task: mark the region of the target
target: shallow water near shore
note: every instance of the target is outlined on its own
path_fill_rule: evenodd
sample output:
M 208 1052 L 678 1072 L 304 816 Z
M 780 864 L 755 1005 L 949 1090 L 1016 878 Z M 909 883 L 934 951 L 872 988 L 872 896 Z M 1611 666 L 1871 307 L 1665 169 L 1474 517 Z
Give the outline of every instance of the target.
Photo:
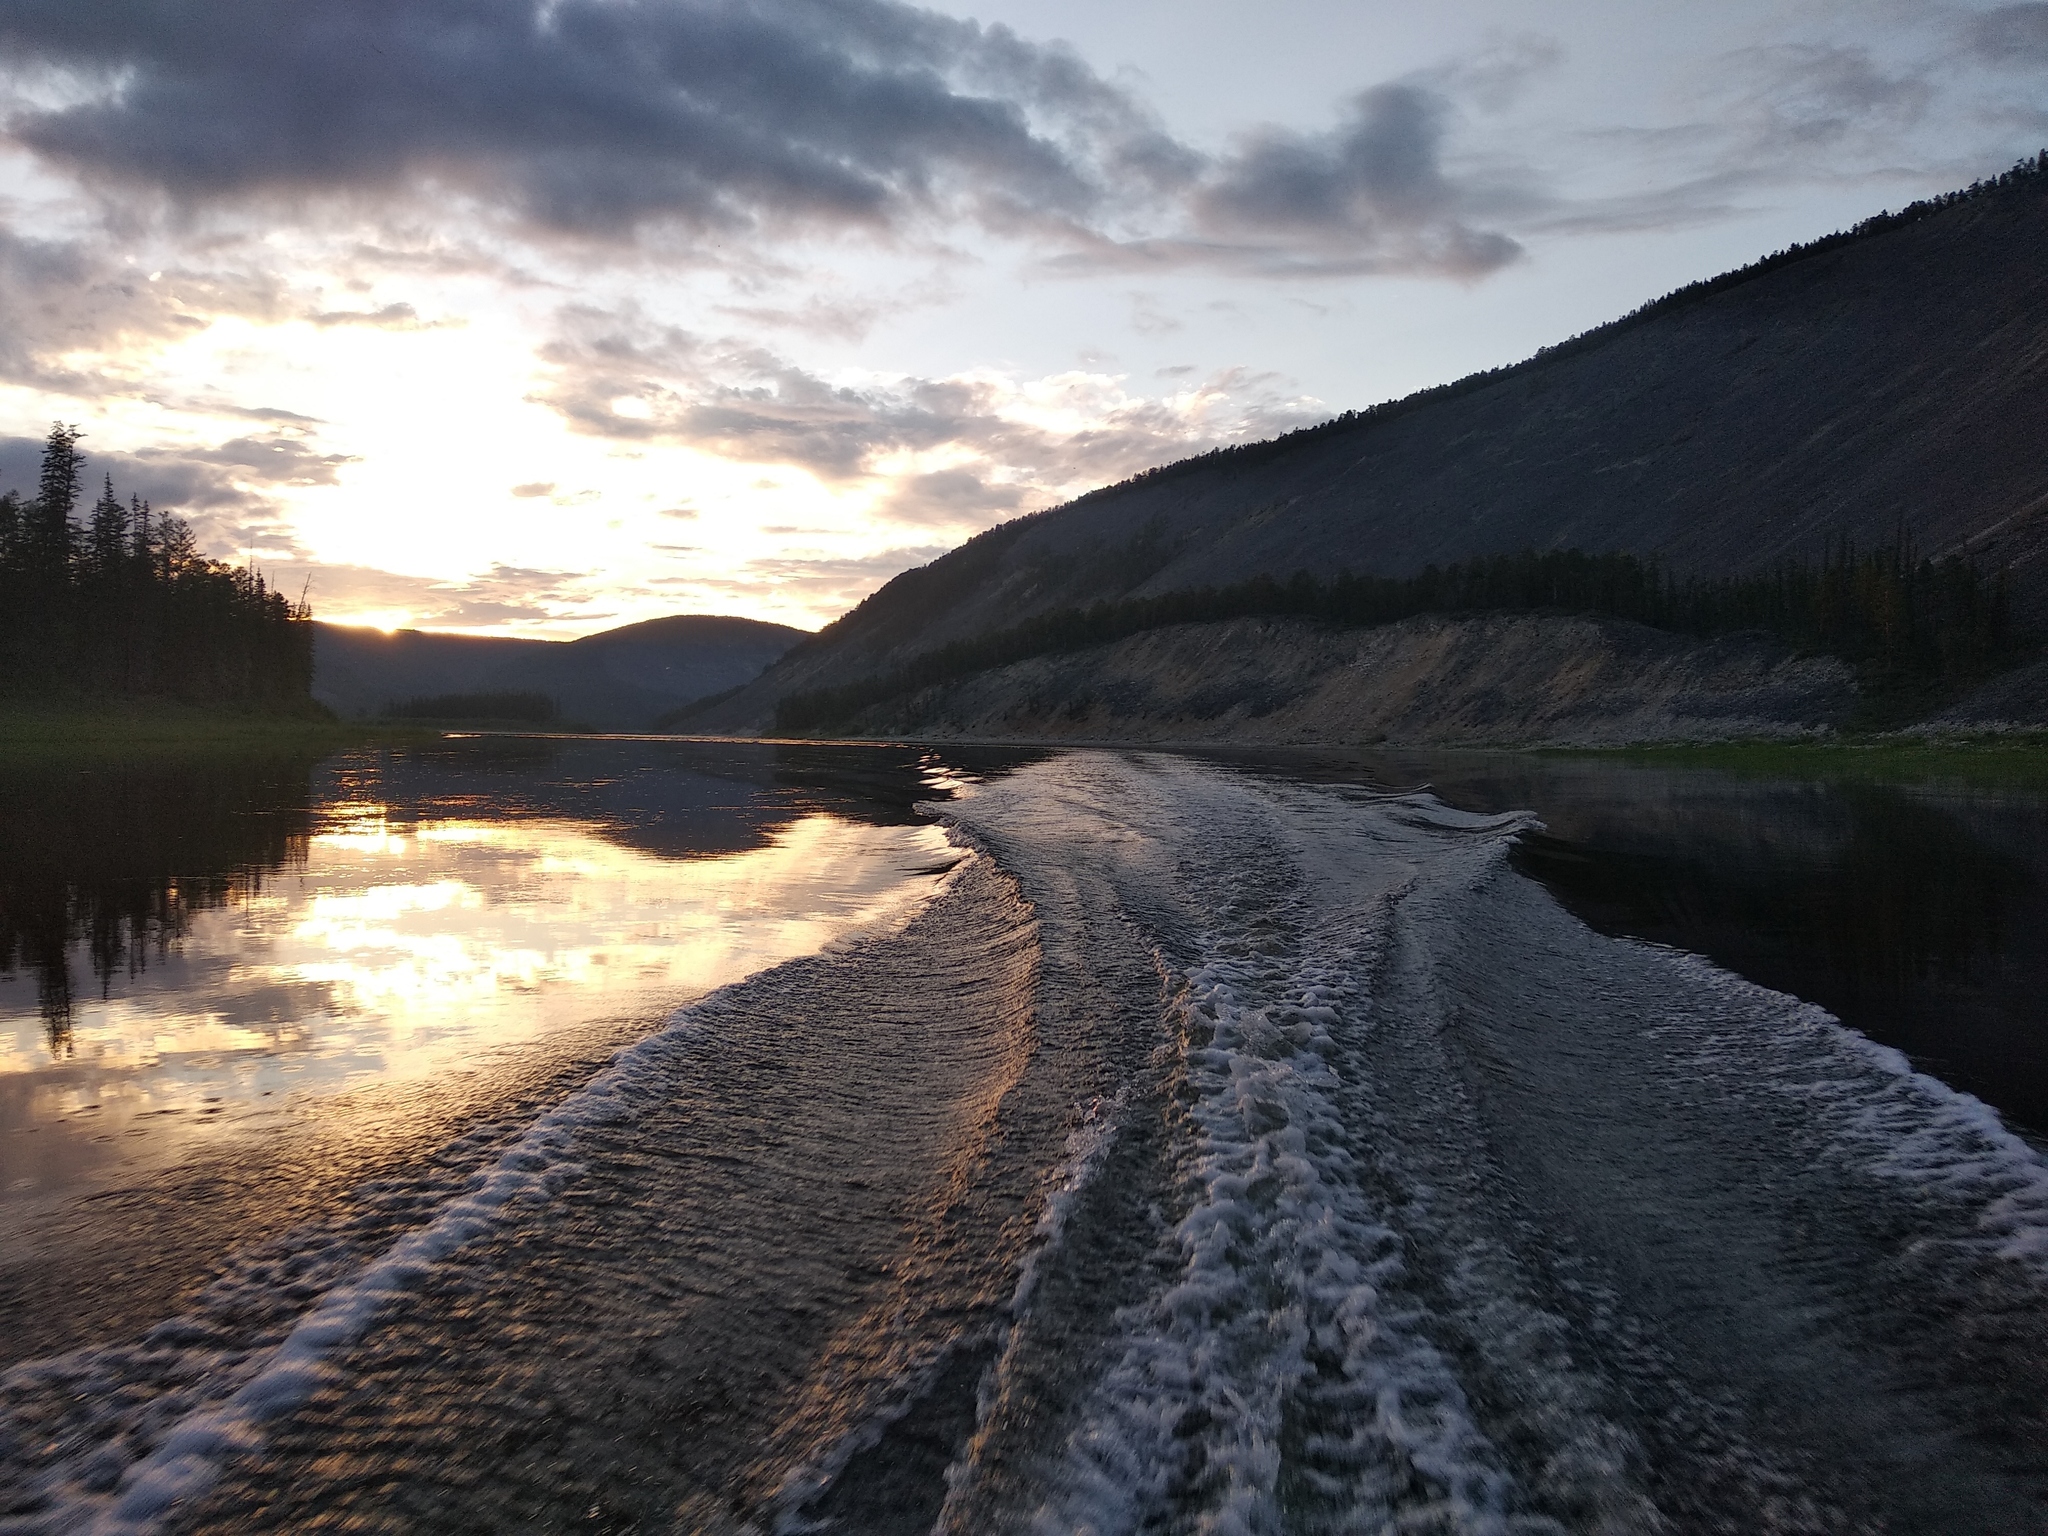
M 1339 1531 L 2033 1531 L 2048 1508 L 2048 1171 L 2015 1129 L 2040 1129 L 2048 809 L 2025 796 L 1737 779 L 1708 772 L 1485 755 L 1233 757 L 489 739 L 259 763 L 196 783 L 130 772 L 13 786 L 5 911 L 15 970 L 0 986 L 7 1350 L 0 1399 L 0 1530 Z

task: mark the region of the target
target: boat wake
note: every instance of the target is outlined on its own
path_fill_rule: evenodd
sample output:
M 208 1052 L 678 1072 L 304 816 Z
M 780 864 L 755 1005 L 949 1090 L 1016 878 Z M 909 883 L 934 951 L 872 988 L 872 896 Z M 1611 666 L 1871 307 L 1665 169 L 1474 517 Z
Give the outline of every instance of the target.
M 673 1529 L 721 1532 L 2035 1532 L 2048 1525 L 2048 1169 L 1987 1110 L 1807 1006 L 1676 951 L 1591 933 L 1505 859 L 1526 818 L 1469 816 L 1428 797 L 1266 782 L 1171 758 L 1083 752 L 1031 765 L 940 809 L 967 857 L 903 926 L 773 970 L 698 1004 L 519 1134 L 452 1156 L 379 1245 L 332 1234 L 238 1271 L 235 1316 L 189 1318 L 150 1341 L 15 1367 L 0 1384 L 11 1440 L 1 1529 Z

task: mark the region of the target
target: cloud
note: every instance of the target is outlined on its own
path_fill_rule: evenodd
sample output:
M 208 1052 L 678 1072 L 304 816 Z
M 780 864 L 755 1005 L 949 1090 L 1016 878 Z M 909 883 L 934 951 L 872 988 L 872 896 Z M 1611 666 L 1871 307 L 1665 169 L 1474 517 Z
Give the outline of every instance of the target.
M 740 340 L 707 341 L 681 329 L 649 321 L 635 310 L 606 311 L 575 305 L 561 312 L 559 336 L 539 350 L 552 376 L 535 398 L 556 410 L 575 430 L 616 439 L 682 443 L 743 462 L 795 464 L 832 480 L 861 474 L 871 456 L 889 449 L 935 446 L 948 440 L 955 425 L 943 402 L 917 398 L 919 392 L 885 392 L 836 386 L 755 344 Z
M 658 229 L 683 231 L 706 254 L 737 242 L 757 258 L 777 235 L 861 229 L 887 240 L 954 222 L 1051 241 L 1066 253 L 1064 270 L 1201 264 L 1272 276 L 1426 273 L 1470 280 L 1515 259 L 1520 247 L 1481 220 L 1473 193 L 1445 171 L 1440 151 L 1454 96 L 1498 109 L 1557 53 L 1543 38 L 1508 38 L 1434 73 L 1361 91 L 1328 134 L 1258 129 L 1219 162 L 1176 140 L 1134 94 L 1097 74 L 1071 49 L 892 0 L 313 0 L 282 7 L 240 0 L 194 8 L 171 0 L 129 0 L 112 11 L 61 0 L 14 0 L 0 11 L 0 48 L 73 84 L 63 102 L 20 99 L 5 125 L 13 141 L 85 184 L 119 193 L 155 192 L 182 209 L 326 199 L 350 210 L 408 200 L 446 224 L 482 210 L 537 232 L 619 244 Z M 876 319 L 877 302 L 814 299 L 796 304 L 736 302 L 727 313 L 753 325 L 856 338 Z M 315 325 L 423 326 L 408 305 L 311 313 Z
M 1745 164 L 1767 164 L 1786 154 L 1802 155 L 1857 134 L 1884 134 L 1910 125 L 1923 115 L 1935 92 L 1926 67 L 1882 68 L 1867 47 L 1799 44 L 1749 50 L 1736 57 L 1737 68 L 1753 73 L 1755 83 L 1737 108 L 1733 119 L 1747 130 L 1738 152 Z
M 781 223 L 886 226 L 943 206 L 998 224 L 1085 216 L 1113 185 L 1124 191 L 1186 177 L 1194 158 L 1158 129 L 1144 109 L 1066 50 L 889 0 L 699 0 L 303 0 L 283 8 L 258 0 L 225 0 L 197 7 L 166 0 L 83 7 L 70 0 L 16 0 L 0 12 L 0 43 L 17 64 L 60 73 L 82 89 L 66 104 L 20 106 L 9 123 L 14 141 L 90 183 L 154 189 L 185 205 L 255 197 L 434 191 L 505 210 L 533 227 L 620 238 L 653 221 L 727 232 Z
M 666 591 L 673 600 L 696 604 L 698 611 L 719 611 L 716 604 L 733 597 L 758 606 L 765 596 L 773 606 L 799 613 L 830 617 L 845 612 L 903 570 L 930 562 L 946 552 L 948 546 L 927 544 L 892 548 L 871 555 L 855 557 L 777 557 L 752 560 L 730 576 L 656 578 L 649 586 Z
M 340 467 L 355 461 L 354 456 L 323 453 L 292 436 L 240 437 L 212 447 L 150 447 L 121 451 L 100 451 L 86 435 L 88 501 L 110 477 L 119 497 L 140 496 L 159 512 L 175 514 L 190 523 L 202 550 L 217 558 L 240 559 L 253 553 L 268 558 L 300 558 L 305 554 L 273 493 L 277 488 L 335 485 Z M 39 438 L 0 437 L 0 488 L 34 488 L 44 442 Z
M 1398 274 L 1480 279 L 1521 257 L 1522 247 L 1505 233 L 1482 226 L 1489 215 L 1507 212 L 1528 199 L 1455 178 L 1445 168 L 1444 141 L 1456 108 L 1451 96 L 1430 79 L 1418 77 L 1376 85 L 1349 98 L 1339 124 L 1324 133 L 1304 133 L 1268 126 L 1243 135 L 1233 152 L 1212 164 L 1186 195 L 1184 227 L 1179 232 L 1077 242 L 1076 248 L 1047 260 L 1047 269 L 1075 274 L 1210 266 L 1244 276 L 1292 278 Z M 1480 76 L 1483 90 L 1503 94 L 1502 67 Z
M 316 327 L 354 326 L 397 331 L 416 331 L 443 328 L 460 322 L 422 320 L 411 303 L 394 302 L 372 311 L 332 310 L 308 314 L 304 318 Z
M 1517 103 L 1533 79 L 1558 67 L 1564 61 L 1564 50 L 1555 39 L 1534 33 L 1495 36 L 1487 46 L 1474 53 L 1454 60 L 1422 76 L 1455 98 L 1472 103 L 1487 112 L 1500 112 Z
M 153 272 L 109 259 L 100 248 L 88 242 L 32 238 L 0 226 L 0 379 L 66 394 L 98 396 L 116 385 L 97 362 L 127 347 L 195 334 L 224 314 L 271 321 L 284 313 L 284 292 L 274 280 L 260 274 L 176 269 Z
M 447 629 L 543 627 L 562 620 L 566 610 L 576 610 L 576 618 L 587 618 L 589 573 L 497 565 L 480 574 L 457 580 L 434 579 L 362 566 L 289 561 L 264 566 L 274 586 L 293 593 L 305 587 L 317 617 L 340 623 L 402 616 L 411 627 Z
M 2028 67 L 2048 66 L 2048 3 L 2029 3 L 2004 6 L 1971 16 L 1965 25 L 1965 35 L 1971 51 L 1981 60 L 1997 65 Z
M 555 409 L 576 431 L 624 441 L 674 443 L 740 463 L 792 465 L 832 484 L 876 483 L 882 516 L 919 526 L 986 524 L 994 512 L 1047 503 L 1100 482 L 1222 443 L 1266 436 L 1328 415 L 1321 403 L 1290 392 L 1275 376 L 1230 369 L 1161 398 L 1130 395 L 1113 374 L 1080 371 L 1028 382 L 985 373 L 937 379 L 902 376 L 848 383 L 830 381 L 747 341 L 702 338 L 627 308 L 608 312 L 578 305 L 560 313 L 558 337 L 541 350 L 550 372 L 533 398 Z
M 968 525 L 984 527 L 997 516 L 1016 512 L 1024 498 L 1024 489 L 1014 484 L 991 483 L 975 472 L 964 469 L 946 469 L 904 477 L 894 483 L 880 514 L 893 523 L 942 527 Z
M 1336 264 L 1356 270 L 1433 270 L 1459 276 L 1481 276 L 1516 258 L 1521 248 L 1502 234 L 1475 229 L 1461 217 L 1465 197 L 1444 173 L 1440 155 L 1450 104 L 1446 97 L 1419 84 L 1394 82 L 1362 92 L 1350 102 L 1347 120 L 1326 135 L 1304 136 L 1270 128 L 1250 137 L 1204 190 L 1196 205 L 1201 225 L 1228 238 L 1276 230 L 1299 237 L 1313 266 Z
M 267 438 L 241 437 L 205 450 L 140 449 L 131 457 L 142 465 L 161 459 L 225 466 L 239 480 L 269 486 L 305 486 L 337 484 L 340 466 L 359 461 L 356 455 L 320 453 L 294 437 L 275 435 Z

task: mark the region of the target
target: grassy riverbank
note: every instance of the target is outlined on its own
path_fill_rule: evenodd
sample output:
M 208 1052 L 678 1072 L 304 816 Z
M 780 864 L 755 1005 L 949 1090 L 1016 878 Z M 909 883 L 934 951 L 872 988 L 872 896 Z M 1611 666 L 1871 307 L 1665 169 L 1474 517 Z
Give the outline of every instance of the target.
M 59 704 L 0 703 L 0 759 L 16 761 L 102 755 L 198 756 L 220 752 L 322 752 L 372 740 L 419 740 L 437 734 L 430 729 L 405 724 L 342 722 L 323 710 L 288 714 L 201 707 L 165 701 L 96 701 Z
M 1974 736 L 1880 736 L 1858 739 L 1803 742 L 1761 741 L 1560 751 L 1556 755 L 1586 756 L 1665 767 L 1697 767 L 1759 777 L 1823 779 L 1861 779 L 1919 783 L 1947 782 L 2048 791 L 2048 732 Z

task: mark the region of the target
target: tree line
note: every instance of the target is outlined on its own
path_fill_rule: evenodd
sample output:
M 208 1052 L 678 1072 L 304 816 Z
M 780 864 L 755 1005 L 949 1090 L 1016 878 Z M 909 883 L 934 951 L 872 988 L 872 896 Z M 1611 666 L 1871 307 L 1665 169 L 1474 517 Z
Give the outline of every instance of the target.
M 1761 629 L 1803 650 L 1836 655 L 1855 665 L 1866 704 L 1879 714 L 1976 681 L 2010 658 L 2008 583 L 1958 558 L 1922 558 L 1903 534 L 1891 544 L 1864 552 L 1845 542 L 1814 562 L 1787 562 L 1764 574 L 1681 580 L 1630 554 L 1534 550 L 1437 567 L 1401 579 L 1342 573 L 1325 582 L 1303 571 L 1284 581 L 1264 575 L 1227 587 L 1205 587 L 1048 612 L 1001 631 L 939 647 L 893 669 L 845 685 L 791 695 L 777 706 L 775 728 L 787 735 L 849 726 L 860 711 L 884 701 L 1032 657 L 1075 651 L 1165 626 L 1256 617 L 1298 617 L 1338 627 L 1368 627 L 1431 614 L 1510 612 L 1578 613 L 1625 620 L 1700 637 Z
M 57 423 L 45 443 L 36 496 L 0 495 L 0 695 L 39 699 L 90 696 L 166 697 L 193 702 L 288 707 L 311 702 L 313 631 L 308 605 L 269 587 L 261 573 L 202 557 L 186 524 L 133 495 L 123 502 L 106 476 L 99 499 L 80 513 L 87 482 L 79 428 Z

